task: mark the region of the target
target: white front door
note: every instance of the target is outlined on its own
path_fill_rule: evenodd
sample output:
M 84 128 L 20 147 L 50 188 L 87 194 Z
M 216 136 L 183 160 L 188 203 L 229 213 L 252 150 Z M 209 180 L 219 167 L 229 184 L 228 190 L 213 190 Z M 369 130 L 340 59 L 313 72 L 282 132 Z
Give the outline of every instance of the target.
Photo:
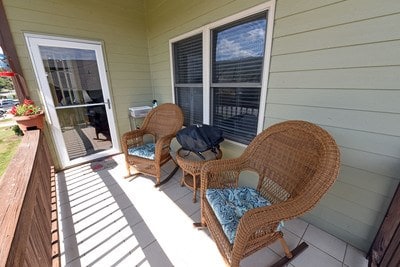
M 26 34 L 25 36 L 37 79 L 45 102 L 45 108 L 51 130 L 55 139 L 56 146 L 62 167 L 66 167 L 109 155 L 118 153 L 118 140 L 114 122 L 114 118 L 101 42 L 61 38 L 31 34 Z

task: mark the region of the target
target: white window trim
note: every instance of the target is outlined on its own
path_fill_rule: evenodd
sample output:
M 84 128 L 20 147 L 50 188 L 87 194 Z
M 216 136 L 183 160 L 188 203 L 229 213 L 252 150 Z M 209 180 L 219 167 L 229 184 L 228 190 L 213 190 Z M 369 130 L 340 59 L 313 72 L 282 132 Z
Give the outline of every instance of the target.
M 203 28 L 199 28 L 199 29 L 194 30 L 179 36 L 175 38 L 169 40 L 170 60 L 171 77 L 172 99 L 173 103 L 176 103 L 175 94 L 174 73 L 175 75 L 174 64 L 173 47 L 173 43 L 177 42 L 184 39 L 203 33 Z M 203 42 L 203 48 L 204 46 L 204 40 Z M 204 71 L 204 67 L 203 65 L 203 69 Z M 203 57 L 204 59 L 204 54 Z M 204 80 L 203 83 L 204 85 Z
M 211 45 L 211 31 L 218 27 L 264 11 L 268 11 L 267 32 L 265 46 L 265 51 L 262 77 L 260 101 L 259 114 L 257 130 L 257 135 L 263 130 L 265 117 L 267 92 L 271 57 L 274 23 L 276 0 L 271 0 L 271 1 L 258 5 L 246 10 L 203 26 L 199 28 L 173 38 L 169 40 L 171 76 L 172 99 L 175 104 L 174 76 L 173 49 L 173 43 L 177 42 L 195 35 L 202 33 L 203 37 L 203 108 L 203 119 L 203 123 L 210 124 L 210 63 L 211 59 L 210 55 Z M 232 141 L 230 142 L 240 145 L 244 144 Z

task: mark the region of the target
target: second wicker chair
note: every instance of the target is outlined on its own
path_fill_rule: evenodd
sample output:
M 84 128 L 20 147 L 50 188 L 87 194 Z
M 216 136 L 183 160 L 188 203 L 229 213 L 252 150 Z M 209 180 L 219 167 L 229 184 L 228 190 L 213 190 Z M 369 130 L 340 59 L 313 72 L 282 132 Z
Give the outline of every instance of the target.
M 286 255 L 278 265 L 284 265 L 295 253 L 288 248 L 281 231 L 281 222 L 292 219 L 301 215 L 313 208 L 334 182 L 338 175 L 339 167 L 339 150 L 333 138 L 323 129 L 313 124 L 302 121 L 287 121 L 270 127 L 258 135 L 248 146 L 240 157 L 235 159 L 225 159 L 204 163 L 201 174 L 201 226 L 206 226 L 225 260 L 231 266 L 239 266 L 241 259 L 274 242 L 280 240 Z M 258 181 L 254 188 L 239 186 L 239 176 L 243 171 L 256 173 Z
M 169 103 L 159 105 L 159 106 L 150 111 L 144 120 L 141 128 L 125 133 L 122 137 L 122 146 L 125 157 L 128 176 L 131 176 L 131 166 L 135 167 L 138 172 L 155 177 L 156 179 L 156 186 L 161 185 L 161 166 L 172 159 L 170 152 L 170 144 L 178 131 L 182 128 L 183 122 L 183 113 L 179 106 Z M 174 174 L 172 173 L 162 182 L 166 182 Z M 175 172 L 178 168 L 177 166 L 173 172 Z M 148 143 L 145 139 L 149 139 Z

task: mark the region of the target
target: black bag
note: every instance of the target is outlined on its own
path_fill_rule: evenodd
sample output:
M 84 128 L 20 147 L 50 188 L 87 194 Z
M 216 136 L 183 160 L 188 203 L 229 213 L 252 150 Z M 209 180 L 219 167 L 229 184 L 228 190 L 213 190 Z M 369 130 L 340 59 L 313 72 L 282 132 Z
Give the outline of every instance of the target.
M 178 142 L 179 142 L 183 149 L 188 150 L 193 152 L 203 159 L 205 159 L 201 153 L 208 150 L 211 150 L 215 153 L 217 153 L 216 149 L 219 148 L 219 144 L 224 141 L 223 134 L 222 130 L 214 126 L 206 125 L 192 125 L 178 131 L 176 138 Z

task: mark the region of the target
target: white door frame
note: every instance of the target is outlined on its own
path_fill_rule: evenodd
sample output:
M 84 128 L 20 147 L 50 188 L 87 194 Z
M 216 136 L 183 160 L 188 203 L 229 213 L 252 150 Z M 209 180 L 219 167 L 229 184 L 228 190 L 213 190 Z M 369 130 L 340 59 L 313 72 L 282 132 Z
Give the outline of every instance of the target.
M 57 152 L 63 168 L 92 160 L 114 154 L 119 153 L 119 139 L 117 135 L 113 111 L 112 99 L 110 93 L 104 56 L 103 55 L 103 47 L 102 42 L 69 38 L 51 36 L 35 34 L 25 33 L 25 37 L 36 78 L 45 104 L 45 109 L 50 128 L 53 135 Z M 107 150 L 83 157 L 71 160 L 69 159 L 64 139 L 62 135 L 61 128 L 56 111 L 55 106 L 45 71 L 44 65 L 40 53 L 39 46 L 50 46 L 64 48 L 68 48 L 83 49 L 95 51 L 103 97 L 105 101 L 109 100 L 110 104 L 105 105 L 112 143 L 112 148 Z

